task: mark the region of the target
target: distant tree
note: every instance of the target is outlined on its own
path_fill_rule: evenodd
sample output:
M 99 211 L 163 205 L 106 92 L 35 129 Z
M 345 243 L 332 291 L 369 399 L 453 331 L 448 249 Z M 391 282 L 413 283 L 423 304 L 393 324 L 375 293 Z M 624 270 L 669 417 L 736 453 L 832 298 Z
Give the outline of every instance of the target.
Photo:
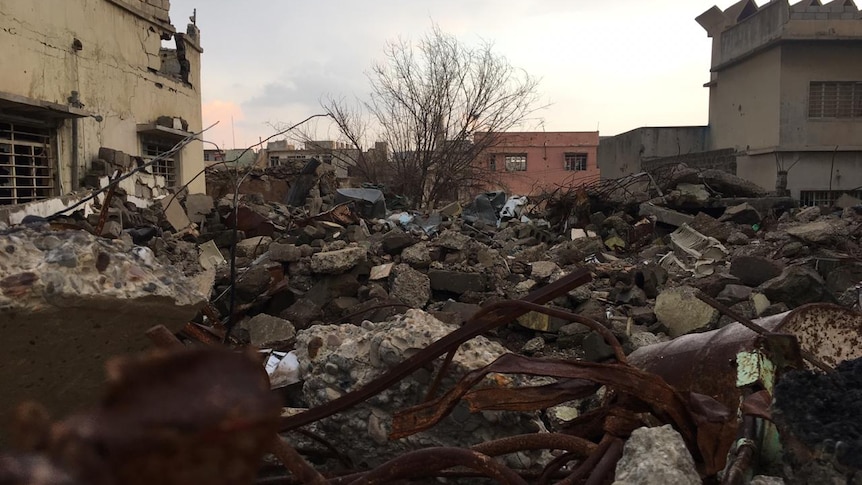
M 367 132 L 377 132 L 378 139 L 387 143 L 390 153 L 384 160 L 361 156 L 353 168 L 358 176 L 372 183 L 387 183 L 392 191 L 407 196 L 414 207 L 425 207 L 447 198 L 457 188 L 481 185 L 488 180 L 487 164 L 477 163 L 477 157 L 499 142 L 496 133 L 504 132 L 524 122 L 537 108 L 537 80 L 522 70 L 512 67 L 506 59 L 495 54 L 490 43 L 485 42 L 474 48 L 463 45 L 454 36 L 444 33 L 436 26 L 416 44 L 403 40 L 387 43 L 384 53 L 385 60 L 373 66 L 369 76 L 371 91 L 369 100 L 352 107 L 341 101 L 328 100 L 323 104 L 345 139 L 359 148 Z

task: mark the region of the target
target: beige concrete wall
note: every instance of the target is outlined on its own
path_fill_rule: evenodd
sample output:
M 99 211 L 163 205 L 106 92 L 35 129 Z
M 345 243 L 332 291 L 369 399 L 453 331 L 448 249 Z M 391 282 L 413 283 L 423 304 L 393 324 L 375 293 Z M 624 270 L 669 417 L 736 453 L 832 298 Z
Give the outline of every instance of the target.
M 598 150 L 598 165 L 603 179 L 614 179 L 640 172 L 642 168 L 642 162 L 646 160 L 687 154 L 705 151 L 708 146 L 708 127 L 702 126 L 685 126 L 681 127 L 644 127 L 611 137 L 604 137 L 600 140 Z
M 153 122 L 160 116 L 184 118 L 189 124 L 189 132 L 201 131 L 200 51 L 190 46 L 186 52 L 191 65 L 190 86 L 157 72 L 160 67 L 161 33 L 170 31 L 170 26 L 161 22 L 154 15 L 139 16 L 117 5 L 118 0 L 1 0 L 0 6 L 0 64 L 3 70 L 0 91 L 66 105 L 73 90 L 78 92 L 85 111 L 103 117 L 100 123 L 94 118 L 81 118 L 78 145 L 81 177 L 102 145 L 139 156 L 141 147 L 136 125 Z M 69 191 L 72 186 L 72 122 L 66 120 L 58 130 L 58 157 L 60 165 L 60 193 Z M 179 178 L 184 184 L 204 168 L 202 143 L 194 142 L 182 151 Z M 205 192 L 205 180 L 200 176 L 190 187 L 191 192 Z M 73 49 L 73 39 L 79 39 L 83 47 L 79 52 Z M 133 6 L 147 7 L 147 3 L 123 0 Z
M 862 187 L 862 152 L 840 152 L 834 153 L 834 168 L 832 163 L 833 152 L 823 152 L 806 152 L 783 156 L 793 159 L 798 156 L 800 161 L 788 172 L 788 187 L 791 191 L 792 196 L 799 197 L 800 191 L 807 190 L 829 190 L 831 177 L 831 190 L 853 190 Z
M 816 152 L 780 152 L 778 155 L 784 168 L 788 170 L 788 187 L 792 197 L 798 198 L 801 191 L 824 191 L 830 189 L 830 177 L 832 182 L 831 189 L 835 191 L 842 190 L 850 191 L 862 187 L 862 152 L 838 152 L 834 154 L 834 169 L 833 165 L 833 152 L 825 151 Z M 759 155 L 742 155 L 737 158 L 738 175 L 762 186 L 770 191 L 774 190 L 778 168 L 775 153 L 768 153 Z
M 777 48 L 772 48 L 748 59 L 746 62 L 734 65 L 720 71 L 715 85 L 710 88 L 710 113 L 711 149 L 734 148 L 741 150 L 764 148 L 778 146 L 779 134 L 781 51 Z
M 862 81 L 862 45 L 836 42 L 831 42 L 827 44 L 814 42 L 786 43 L 782 48 L 781 62 L 782 66 L 781 92 L 782 106 L 780 142 L 782 146 L 798 147 L 807 146 L 862 146 L 862 120 L 857 119 L 839 120 L 808 120 L 809 82 L 814 81 Z
M 757 184 L 771 192 L 775 189 L 777 173 L 777 167 L 774 152 L 762 155 L 753 155 L 739 154 L 736 159 L 737 165 L 737 176 L 745 179 Z

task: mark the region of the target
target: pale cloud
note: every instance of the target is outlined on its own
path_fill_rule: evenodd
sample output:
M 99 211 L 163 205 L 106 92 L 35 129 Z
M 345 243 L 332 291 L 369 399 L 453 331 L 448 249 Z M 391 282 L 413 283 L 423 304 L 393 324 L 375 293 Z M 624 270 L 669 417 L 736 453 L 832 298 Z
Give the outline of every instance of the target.
M 215 123 L 219 123 L 205 133 L 203 137 L 206 141 L 217 144 L 221 149 L 245 147 L 254 143 L 257 138 L 257 134 L 249 130 L 245 120 L 245 116 L 242 109 L 236 102 L 216 99 L 202 103 L 203 126 L 207 127 Z M 211 144 L 207 143 L 206 149 L 216 148 Z M 234 147 L 234 137 L 237 141 Z
M 380 59 L 386 42 L 397 38 L 416 39 L 426 33 L 434 22 L 466 43 L 492 42 L 497 53 L 541 80 L 539 95 L 551 105 L 539 114 L 547 131 L 601 130 L 602 135 L 611 135 L 644 125 L 704 124 L 707 120 L 708 91 L 701 86 L 709 79 L 710 40 L 694 18 L 715 4 L 724 9 L 734 0 L 617 0 L 613 1 L 563 0 L 328 0 L 324 2 L 274 2 L 270 0 L 207 0 L 172 0 L 172 17 L 179 23 L 197 6 L 203 46 L 203 91 L 206 120 L 222 119 L 213 137 L 219 143 L 233 144 L 229 117 L 233 115 L 237 144 L 250 144 L 273 133 L 270 122 L 295 122 L 320 111 L 319 100 L 328 97 L 349 100 L 367 95 L 369 88 L 366 73 Z M 329 127 L 320 124 L 318 137 L 333 136 Z

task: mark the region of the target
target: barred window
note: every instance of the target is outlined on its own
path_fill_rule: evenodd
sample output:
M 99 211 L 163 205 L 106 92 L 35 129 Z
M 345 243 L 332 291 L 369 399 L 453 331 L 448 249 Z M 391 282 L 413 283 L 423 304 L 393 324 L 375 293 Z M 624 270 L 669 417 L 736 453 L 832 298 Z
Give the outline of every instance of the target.
M 496 172 L 496 155 L 494 154 L 490 154 L 489 156 L 488 167 L 489 171 L 494 172 Z
M 177 153 L 169 157 L 161 159 L 149 167 L 151 172 L 155 175 L 164 176 L 167 187 L 176 187 L 178 180 L 178 170 L 179 154 Z M 175 145 L 173 142 L 155 138 L 144 138 L 142 141 L 142 150 L 143 158 L 148 162 L 169 152 Z
M 53 141 L 55 135 L 53 129 L 37 128 L 25 125 L 0 121 L 0 205 L 20 204 L 48 198 L 54 195 L 54 171 L 55 159 L 52 152 Z
M 507 154 L 505 157 L 505 166 L 507 171 L 527 171 L 527 154 Z
M 585 153 L 564 153 L 564 169 L 567 171 L 587 171 L 587 163 L 588 155 Z
M 811 82 L 809 92 L 809 118 L 814 119 L 862 119 L 862 82 Z
M 842 195 L 846 194 L 856 198 L 862 199 L 862 190 L 855 190 L 851 191 L 837 190 L 830 191 L 826 190 L 821 190 L 817 191 L 800 191 L 800 205 L 805 206 L 832 206 Z

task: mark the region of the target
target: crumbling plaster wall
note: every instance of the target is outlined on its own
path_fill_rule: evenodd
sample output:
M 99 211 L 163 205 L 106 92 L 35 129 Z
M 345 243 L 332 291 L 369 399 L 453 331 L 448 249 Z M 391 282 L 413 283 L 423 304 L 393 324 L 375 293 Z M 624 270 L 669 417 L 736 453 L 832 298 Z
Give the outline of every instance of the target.
M 162 36 L 171 34 L 174 28 L 152 14 L 158 9 L 138 0 L 73 0 L 55 1 L 3 0 L 0 5 L 0 64 L 4 70 L 1 90 L 34 99 L 68 105 L 72 91 L 77 91 L 84 110 L 95 116 L 80 119 L 78 146 L 79 174 L 83 175 L 101 146 L 107 146 L 133 155 L 142 153 L 137 124 L 153 123 L 160 116 L 183 118 L 189 123 L 189 131 L 196 132 L 202 130 L 200 79 L 201 49 L 195 39 L 188 38 L 186 53 L 191 67 L 188 84 L 158 73 L 161 66 L 160 52 Z M 58 129 L 58 159 L 60 163 L 61 194 L 72 189 L 72 163 L 73 157 L 72 120 L 65 120 Z M 194 141 L 182 151 L 179 181 L 188 182 L 204 167 L 202 143 Z M 205 191 L 204 178 L 200 177 L 189 187 L 192 193 Z M 73 45 L 77 38 L 83 47 L 77 51 Z

